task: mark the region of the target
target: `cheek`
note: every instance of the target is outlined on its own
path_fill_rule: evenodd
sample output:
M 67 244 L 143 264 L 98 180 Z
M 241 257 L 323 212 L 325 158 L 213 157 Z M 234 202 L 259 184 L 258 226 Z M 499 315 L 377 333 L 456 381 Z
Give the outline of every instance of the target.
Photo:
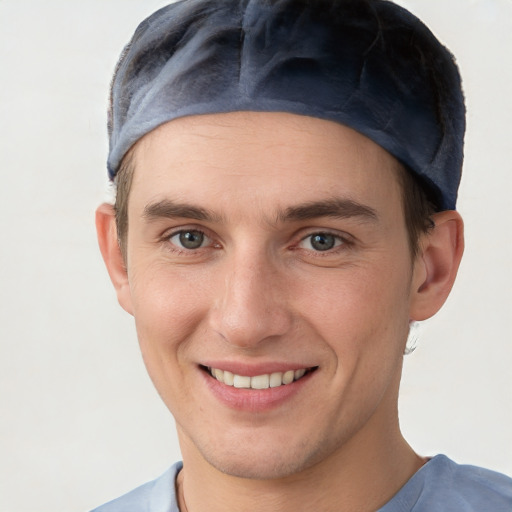
M 402 343 L 408 324 L 409 285 L 410 279 L 409 273 L 403 265 L 385 264 L 378 266 L 362 267 L 339 270 L 320 286 L 307 286 L 302 292 L 301 309 L 307 320 L 321 335 L 336 353 L 338 358 L 345 360 L 353 360 L 366 351 L 393 351 Z
M 334 396 L 340 412 L 335 418 L 353 417 L 355 422 L 364 421 L 378 405 L 388 391 L 392 393 L 401 372 L 401 361 L 408 328 L 408 274 L 388 266 L 388 272 L 371 272 L 368 268 L 357 272 L 353 268 L 350 276 L 341 274 L 307 298 L 308 306 L 302 305 L 306 320 L 326 345 L 330 353 L 327 370 L 332 377 L 325 391 L 327 395 Z
M 189 279 L 184 275 L 151 265 L 140 265 L 131 267 L 130 281 L 137 334 L 141 352 L 147 371 L 154 385 L 164 402 L 172 413 L 176 412 L 176 404 L 180 403 L 185 413 L 193 406 L 193 401 L 186 398 L 190 392 L 187 387 L 187 347 L 190 340 L 198 337 L 196 332 L 203 327 L 201 321 L 204 316 L 204 312 L 208 310 L 205 289 L 207 282 L 200 279 Z
M 209 280 L 202 275 L 194 275 L 176 270 L 170 271 L 168 266 L 157 264 L 133 266 L 130 273 L 130 282 L 135 320 L 141 348 L 146 352 L 151 351 L 158 352 L 162 350 L 176 348 L 199 327 L 201 319 L 208 308 L 206 299 L 210 285 Z

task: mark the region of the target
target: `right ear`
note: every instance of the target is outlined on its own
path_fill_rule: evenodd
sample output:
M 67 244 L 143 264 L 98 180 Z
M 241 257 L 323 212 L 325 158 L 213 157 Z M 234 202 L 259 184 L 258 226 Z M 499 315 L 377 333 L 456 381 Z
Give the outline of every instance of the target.
M 111 280 L 116 291 L 118 300 L 123 309 L 132 315 L 133 313 L 130 288 L 126 266 L 119 244 L 117 234 L 115 214 L 113 206 L 104 202 L 96 209 L 96 226 L 98 241 L 101 253 Z

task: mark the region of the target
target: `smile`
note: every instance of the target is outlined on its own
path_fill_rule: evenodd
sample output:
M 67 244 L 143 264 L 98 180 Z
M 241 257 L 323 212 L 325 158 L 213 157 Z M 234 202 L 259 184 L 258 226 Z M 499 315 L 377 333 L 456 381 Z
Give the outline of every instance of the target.
M 215 368 L 207 368 L 208 372 L 218 381 L 228 386 L 243 389 L 252 389 L 261 390 L 271 388 L 275 388 L 289 384 L 302 378 L 308 373 L 317 368 L 306 368 L 253 376 L 248 376 L 238 375 L 231 372 L 222 370 Z

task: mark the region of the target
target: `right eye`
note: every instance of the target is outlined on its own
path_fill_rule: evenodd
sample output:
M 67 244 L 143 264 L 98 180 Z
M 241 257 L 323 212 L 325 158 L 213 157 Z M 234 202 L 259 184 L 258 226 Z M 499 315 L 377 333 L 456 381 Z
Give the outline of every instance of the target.
M 172 234 L 169 238 L 169 240 L 172 244 L 181 249 L 192 250 L 199 249 L 208 245 L 212 242 L 202 231 L 196 230 L 182 230 Z

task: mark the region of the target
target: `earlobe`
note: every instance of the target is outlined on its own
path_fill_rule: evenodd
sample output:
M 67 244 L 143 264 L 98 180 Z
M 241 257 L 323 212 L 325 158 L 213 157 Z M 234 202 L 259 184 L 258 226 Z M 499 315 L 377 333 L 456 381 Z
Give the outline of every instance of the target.
M 435 226 L 429 233 L 424 236 L 420 244 L 420 253 L 416 259 L 413 276 L 410 318 L 414 320 L 424 320 L 434 315 L 442 306 L 446 300 L 451 290 L 455 280 L 464 249 L 463 222 L 459 214 L 454 211 L 445 211 L 433 215 Z
M 118 242 L 114 209 L 112 205 L 103 202 L 96 210 L 96 226 L 98 241 L 101 253 L 111 280 L 116 291 L 119 303 L 128 313 L 133 314 L 132 309 L 131 296 L 128 276 L 124 259 Z

